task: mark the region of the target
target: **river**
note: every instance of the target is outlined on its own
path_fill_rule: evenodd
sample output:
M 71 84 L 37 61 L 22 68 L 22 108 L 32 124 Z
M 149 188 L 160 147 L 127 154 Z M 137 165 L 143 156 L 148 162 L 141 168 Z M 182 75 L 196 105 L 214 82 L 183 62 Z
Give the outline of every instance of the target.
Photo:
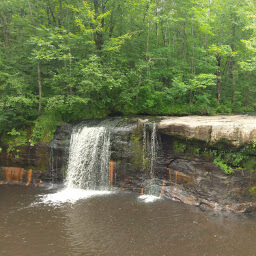
M 17 255 L 22 256 L 35 255 L 74 256 L 83 255 L 130 256 L 145 255 L 149 256 L 214 255 L 256 255 L 256 217 L 243 215 L 236 215 L 211 212 L 202 212 L 199 208 L 167 199 L 160 199 L 150 203 L 140 199 L 138 194 L 117 192 L 81 198 L 76 201 L 70 202 L 60 201 L 56 203 L 52 200 L 48 200 L 48 196 L 56 195 L 54 189 L 12 186 L 0 186 L 0 256 L 7 256 Z

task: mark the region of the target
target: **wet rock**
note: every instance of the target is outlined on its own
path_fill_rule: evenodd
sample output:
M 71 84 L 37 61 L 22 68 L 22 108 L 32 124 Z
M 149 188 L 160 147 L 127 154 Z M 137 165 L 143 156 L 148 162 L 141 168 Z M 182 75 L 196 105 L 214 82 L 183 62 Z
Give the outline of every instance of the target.
M 20 147 L 18 155 L 14 156 L 12 153 L 8 154 L 7 152 L 7 148 L 3 146 L 3 150 L 0 154 L 0 166 L 7 167 L 19 167 L 23 168 L 27 170 L 31 169 L 36 170 L 40 169 L 43 172 L 48 172 L 49 166 L 49 161 L 50 157 L 49 150 L 49 144 L 45 143 L 39 143 L 38 145 L 32 146 L 29 145 L 24 147 Z
M 72 132 L 73 126 L 72 124 L 65 123 L 60 127 L 58 128 L 55 134 L 54 138 L 51 142 L 48 147 L 49 156 L 48 163 L 48 171 L 42 178 L 43 180 L 54 183 L 63 182 L 66 172 L 68 164 L 68 159 L 70 140 Z
M 190 183 L 194 182 L 194 180 L 193 176 L 182 173 L 183 172 L 176 171 L 172 169 L 168 168 L 169 174 L 169 180 L 173 182 L 175 182 L 175 184 L 179 184 Z
M 41 184 L 44 182 L 41 180 L 41 176 L 42 172 L 40 171 L 33 171 L 32 169 L 28 170 L 26 170 L 20 167 L 1 167 L 0 170 L 0 183 L 1 185 L 5 184 L 14 185 L 24 185 L 28 186 L 37 184 Z
M 18 167 L 1 167 L 2 175 L 0 176 L 4 177 L 4 181 L 7 182 L 13 182 L 15 183 L 22 182 L 23 176 L 25 172 L 26 171 L 22 168 Z
M 196 196 L 186 190 L 181 186 L 176 184 L 172 184 L 170 185 L 165 187 L 165 195 L 169 198 L 173 200 L 177 200 L 186 204 L 198 206 L 200 202 L 198 200 Z
M 137 119 L 137 123 L 138 127 L 142 127 L 143 129 L 143 125 L 150 120 L 146 119 Z
M 214 206 L 212 204 L 208 203 L 200 203 L 199 208 L 203 211 L 213 211 L 214 210 Z
M 249 204 L 241 204 L 241 207 L 240 204 L 238 210 L 236 207 L 235 211 L 241 212 L 244 213 L 256 213 L 256 205 L 254 204 L 255 205 Z

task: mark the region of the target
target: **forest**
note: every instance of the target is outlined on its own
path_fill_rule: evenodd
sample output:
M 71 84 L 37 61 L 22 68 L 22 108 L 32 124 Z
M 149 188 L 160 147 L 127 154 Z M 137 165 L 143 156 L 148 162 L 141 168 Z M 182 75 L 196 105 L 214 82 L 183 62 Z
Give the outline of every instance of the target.
M 0 5 L 0 125 L 1 143 L 9 145 L 9 151 L 28 142 L 33 145 L 40 141 L 50 141 L 57 126 L 64 122 L 74 122 L 86 119 L 118 115 L 209 115 L 252 112 L 256 110 L 256 2 L 249 0 L 90 0 L 1 0 Z

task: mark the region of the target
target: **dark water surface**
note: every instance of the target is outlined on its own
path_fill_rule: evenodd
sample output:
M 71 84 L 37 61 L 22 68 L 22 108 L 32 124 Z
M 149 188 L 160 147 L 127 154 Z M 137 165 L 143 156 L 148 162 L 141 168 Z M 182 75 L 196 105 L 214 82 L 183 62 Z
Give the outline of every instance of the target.
M 54 192 L 50 190 L 35 188 L 13 187 L 0 186 L 0 256 L 15 255 L 21 256 L 48 255 L 60 256 L 65 255 L 71 256 L 82 255 L 98 255 L 117 256 L 144 255 L 149 256 L 180 255 L 256 255 L 256 217 L 227 215 L 205 213 L 194 207 L 164 199 L 149 203 L 142 202 L 136 194 L 122 193 L 117 193 L 109 195 L 97 196 L 80 200 L 73 204 L 67 203 L 57 206 L 39 203 L 40 195 Z

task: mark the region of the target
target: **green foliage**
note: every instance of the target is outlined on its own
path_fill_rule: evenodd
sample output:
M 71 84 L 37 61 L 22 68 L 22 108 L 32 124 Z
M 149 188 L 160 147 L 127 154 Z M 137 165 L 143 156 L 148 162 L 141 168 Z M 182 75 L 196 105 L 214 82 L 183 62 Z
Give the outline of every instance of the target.
M 131 145 L 132 152 L 134 152 L 133 162 L 134 168 L 138 168 L 143 169 L 146 167 L 149 162 L 144 158 L 142 147 L 140 143 L 141 139 L 138 133 L 136 132 L 132 134 L 131 139 L 132 147 Z
M 213 163 L 221 168 L 221 171 L 222 169 L 225 173 L 225 174 L 229 175 L 234 173 L 234 170 L 229 166 L 225 163 L 223 161 L 221 158 L 221 155 L 220 155 L 214 159 Z
M 255 18 L 256 4 L 252 1 L 239 0 L 215 1 L 202 0 L 198 1 L 186 0 L 182 1 L 136 0 L 121 1 L 117 0 L 91 0 L 29 1 L 1 0 L 0 6 L 0 134 L 5 135 L 14 128 L 18 131 L 27 129 L 33 122 L 34 126 L 31 140 L 32 144 L 41 140 L 49 141 L 57 125 L 63 121 L 75 121 L 112 115 L 143 114 L 160 115 L 187 115 L 191 114 L 210 115 L 252 111 L 256 109 L 255 99 L 256 95 L 255 85 L 256 81 L 255 69 L 256 65 L 256 25 Z
M 256 187 L 254 186 L 250 188 L 249 191 L 252 196 L 256 196 Z
M 57 127 L 61 124 L 61 117 L 58 113 L 52 112 L 48 112 L 39 117 L 35 122 L 32 132 L 31 138 L 29 141 L 31 146 L 32 146 L 41 141 L 45 142 L 49 142 L 52 140 Z
M 242 149 L 238 150 L 231 149 L 231 150 L 225 149 L 227 150 L 210 150 L 206 148 L 203 153 L 205 156 L 209 155 L 214 158 L 214 164 L 215 164 L 221 168 L 226 174 L 232 174 L 234 168 L 239 169 L 246 169 L 252 172 L 256 172 L 256 140 L 253 144 L 244 146 Z
M 14 127 L 10 132 L 7 132 L 3 138 L 3 143 L 6 145 L 8 145 L 7 152 L 8 154 L 12 154 L 15 158 L 19 158 L 19 147 L 27 145 L 28 136 L 27 132 L 22 130 L 21 131 L 17 131 Z
M 195 147 L 194 152 L 196 156 L 200 156 L 200 148 L 196 148 Z
M 186 144 L 177 140 L 175 141 L 174 141 L 173 145 L 173 149 L 175 153 L 175 154 L 179 154 L 184 153 L 187 147 Z

